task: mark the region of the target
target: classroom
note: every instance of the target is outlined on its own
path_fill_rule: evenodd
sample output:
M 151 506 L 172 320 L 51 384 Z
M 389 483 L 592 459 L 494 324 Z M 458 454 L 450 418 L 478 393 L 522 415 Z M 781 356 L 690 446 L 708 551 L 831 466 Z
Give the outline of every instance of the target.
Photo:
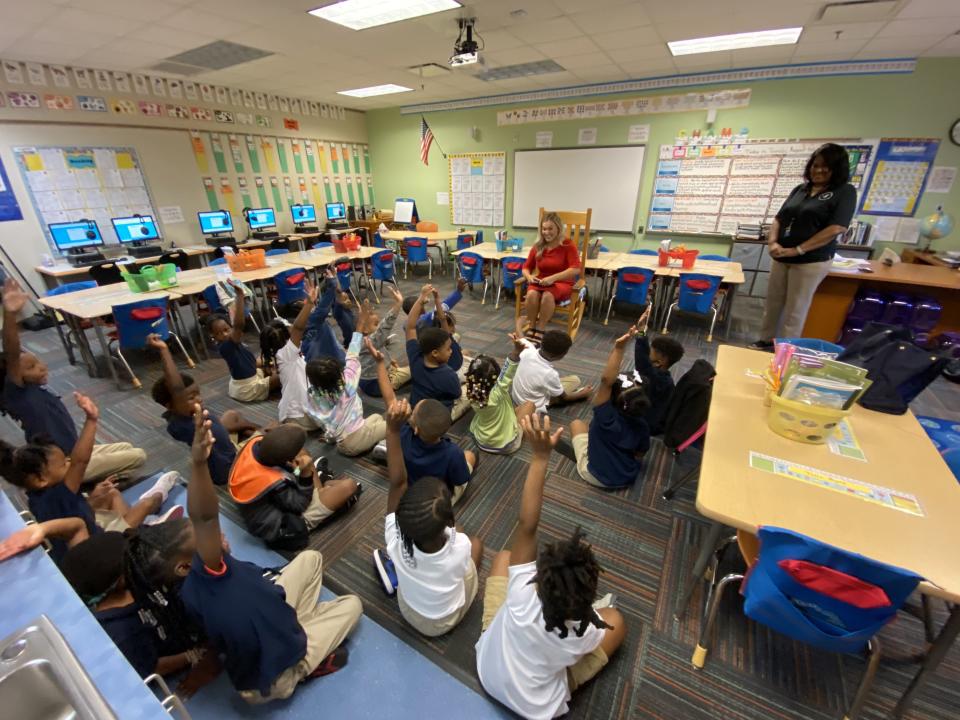
M 960 523 L 960 103 L 960 0 L 75 0 L 0 1 L 0 301 L 0 704 L 13 718 L 90 720 L 338 717 L 626 720 L 957 720 L 960 706 Z

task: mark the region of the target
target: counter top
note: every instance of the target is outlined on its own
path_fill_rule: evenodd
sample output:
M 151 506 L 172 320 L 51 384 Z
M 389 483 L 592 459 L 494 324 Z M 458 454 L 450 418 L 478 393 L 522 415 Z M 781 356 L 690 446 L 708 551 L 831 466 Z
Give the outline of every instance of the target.
M 949 269 L 945 267 L 898 262 L 889 268 L 879 261 L 869 261 L 869 266 L 875 271 L 871 273 L 861 272 L 854 267 L 846 268 L 833 267 L 829 273 L 828 277 L 853 278 L 863 281 L 884 282 L 896 284 L 915 285 L 960 290 L 960 271 Z

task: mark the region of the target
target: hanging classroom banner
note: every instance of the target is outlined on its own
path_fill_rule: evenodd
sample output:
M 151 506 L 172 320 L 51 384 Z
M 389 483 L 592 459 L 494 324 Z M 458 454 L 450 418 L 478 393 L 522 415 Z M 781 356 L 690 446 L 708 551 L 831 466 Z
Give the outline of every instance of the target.
M 226 173 L 227 171 L 226 159 L 221 138 L 218 134 L 212 133 L 210 135 L 210 140 L 211 148 L 218 174 L 219 173 Z
M 259 207 L 266 207 L 268 203 L 267 195 L 264 181 L 262 177 L 258 176 L 254 178 L 254 179 L 259 201 Z
M 215 211 L 220 209 L 219 201 L 218 201 L 215 187 L 213 179 L 210 177 L 203 177 L 202 181 L 207 198 L 210 210 Z
M 261 171 L 260 167 L 259 156 L 254 138 L 252 135 L 246 135 L 246 143 L 252 171 L 255 173 L 259 173 Z
M 253 207 L 251 197 L 249 193 L 249 185 L 246 177 L 240 176 L 237 181 L 241 196 L 241 201 L 244 207 Z
M 315 205 L 319 206 L 323 205 L 324 201 L 320 191 L 318 178 L 314 176 L 310 178 L 311 182 L 311 188 L 313 200 Z
M 242 153 L 239 141 L 236 135 L 229 135 L 228 138 L 231 155 L 234 165 L 235 172 L 242 175 L 245 171 Z
M 17 200 L 12 189 L 1 158 L 0 158 L 0 222 L 9 221 L 22 220 L 23 216 Z
M 750 105 L 751 89 L 743 88 L 710 92 L 694 92 L 675 95 L 661 95 L 643 96 L 630 99 L 526 108 L 497 112 L 497 126 L 542 122 L 628 116 L 699 110 L 740 108 Z
M 203 140 L 199 132 L 190 130 L 191 145 L 197 166 L 201 173 L 209 172 L 209 165 Z
M 925 187 L 939 147 L 939 140 L 926 138 L 889 138 L 881 140 L 877 150 L 877 161 L 864 194 L 862 213 L 871 215 L 913 217 Z

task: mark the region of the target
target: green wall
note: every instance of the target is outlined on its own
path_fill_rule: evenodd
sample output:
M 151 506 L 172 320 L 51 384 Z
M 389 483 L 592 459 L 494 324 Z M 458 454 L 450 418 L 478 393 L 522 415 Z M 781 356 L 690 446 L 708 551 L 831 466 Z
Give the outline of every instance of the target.
M 960 58 L 921 59 L 915 72 L 908 75 L 840 77 L 743 83 L 753 89 L 749 107 L 718 111 L 715 127 L 748 128 L 752 138 L 928 137 L 941 139 L 936 165 L 960 166 L 960 148 L 948 140 L 949 127 L 960 115 L 957 79 L 960 75 Z M 646 225 L 659 145 L 671 143 L 679 130 L 704 129 L 706 112 L 702 111 L 579 121 L 564 121 L 497 127 L 496 113 L 512 106 L 430 113 L 426 116 L 436 138 L 428 168 L 419 162 L 419 115 L 401 115 L 397 108 L 368 112 L 368 129 L 376 196 L 383 207 L 390 207 L 395 197 L 415 197 L 421 218 L 437 221 L 443 229 L 451 229 L 448 207 L 436 205 L 436 192 L 448 190 L 447 163 L 437 148 L 437 142 L 447 153 L 507 151 L 506 221 L 509 230 L 512 212 L 513 150 L 534 148 L 536 131 L 552 130 L 554 148 L 575 147 L 580 127 L 597 127 L 597 145 L 625 145 L 630 124 L 649 123 L 651 128 L 635 225 Z M 922 200 L 917 217 L 924 216 L 941 204 L 960 221 L 960 180 L 949 194 L 927 194 Z M 604 243 L 613 249 L 656 245 L 659 236 L 604 235 Z M 684 238 L 688 245 L 717 251 L 730 241 L 689 238 Z M 938 250 L 960 248 L 960 226 L 950 236 L 934 245 Z M 557 100 L 523 105 L 550 105 L 563 103 Z M 469 135 L 472 126 L 480 130 L 476 141 Z M 517 231 L 520 236 L 531 237 L 531 231 Z M 677 94 L 685 90 L 673 89 L 663 94 Z

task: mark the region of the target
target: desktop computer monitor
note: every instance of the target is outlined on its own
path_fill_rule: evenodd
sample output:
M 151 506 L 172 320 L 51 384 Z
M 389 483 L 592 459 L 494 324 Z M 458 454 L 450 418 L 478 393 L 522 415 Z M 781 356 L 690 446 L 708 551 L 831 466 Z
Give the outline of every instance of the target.
M 297 225 L 316 222 L 317 218 L 315 206 L 311 204 L 291 205 L 291 211 L 293 222 Z
M 233 231 L 232 217 L 229 211 L 224 210 L 222 211 L 204 211 L 198 212 L 198 215 L 201 231 L 204 235 L 215 235 L 223 233 L 228 233 Z
M 258 230 L 268 228 L 276 227 L 276 220 L 274 208 L 259 208 L 257 209 L 251 209 L 246 212 L 247 222 L 252 230 Z
M 78 221 L 70 222 L 52 223 L 47 226 L 57 248 L 61 251 L 69 251 L 76 252 L 85 247 L 99 246 L 104 244 L 98 225 L 95 221 L 83 219 Z
M 119 242 L 124 244 L 141 242 L 160 239 L 158 229 L 153 217 L 149 215 L 139 215 L 127 217 L 112 218 L 112 223 Z
M 336 203 L 326 203 L 326 213 L 328 222 L 343 222 L 346 218 L 346 213 L 345 204 L 341 202 Z

